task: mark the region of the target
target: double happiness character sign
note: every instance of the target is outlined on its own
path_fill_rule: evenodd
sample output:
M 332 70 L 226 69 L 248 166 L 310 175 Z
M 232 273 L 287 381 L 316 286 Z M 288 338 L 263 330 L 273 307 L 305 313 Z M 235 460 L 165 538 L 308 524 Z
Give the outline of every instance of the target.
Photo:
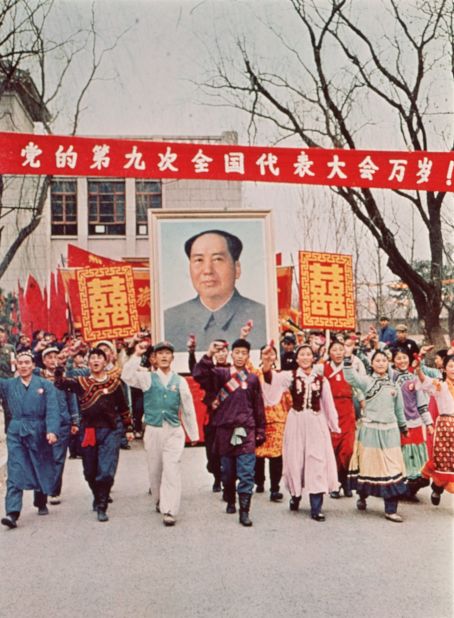
M 352 257 L 348 255 L 299 251 L 300 277 L 300 293 L 303 328 L 323 328 L 337 330 L 354 329 L 356 324 L 353 284 Z
M 78 270 L 77 277 L 80 299 L 82 328 L 84 339 L 88 341 L 106 339 L 124 338 L 134 335 L 140 328 L 135 292 L 133 274 L 131 266 L 91 268 Z

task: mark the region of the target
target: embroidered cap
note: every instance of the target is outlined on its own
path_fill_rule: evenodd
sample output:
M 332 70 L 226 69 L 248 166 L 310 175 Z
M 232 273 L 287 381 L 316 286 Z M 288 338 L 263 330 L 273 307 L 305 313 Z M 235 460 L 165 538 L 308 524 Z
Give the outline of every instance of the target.
M 105 340 L 101 340 L 103 341 L 99 341 L 96 345 L 96 347 L 104 346 L 108 347 L 114 354 L 116 351 L 116 349 L 114 345 L 111 341 Z
M 21 356 L 25 356 L 28 357 L 32 360 L 34 361 L 34 359 L 33 354 L 31 350 L 23 350 L 16 353 L 16 357 L 18 360 Z
M 51 347 L 45 348 L 42 352 L 42 358 L 43 358 L 48 354 L 53 352 L 58 353 L 61 351 L 56 347 L 54 346 L 49 346 Z
M 172 352 L 173 354 L 174 350 L 174 346 L 168 341 L 164 340 L 164 341 L 159 342 L 153 346 L 153 352 L 157 352 L 161 350 L 168 350 Z

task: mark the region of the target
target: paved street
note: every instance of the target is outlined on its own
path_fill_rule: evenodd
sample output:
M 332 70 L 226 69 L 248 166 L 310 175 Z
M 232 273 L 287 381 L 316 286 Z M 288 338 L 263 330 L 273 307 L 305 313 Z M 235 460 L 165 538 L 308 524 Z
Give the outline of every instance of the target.
M 238 525 L 237 515 L 226 515 L 220 497 L 211 493 L 210 478 L 204 468 L 203 448 L 187 448 L 184 454 L 184 491 L 181 514 L 175 528 L 164 528 L 147 492 L 146 470 L 141 443 L 135 443 L 132 451 L 122 453 L 108 523 L 97 523 L 82 475 L 80 460 L 67 460 L 64 485 L 64 501 L 46 517 L 38 517 L 31 505 L 31 492 L 27 492 L 19 527 L 12 531 L 0 529 L 1 578 L 0 583 L 0 618 L 47 618 L 200 617 L 324 617 L 449 618 L 453 616 L 453 496 L 443 496 L 440 508 L 431 507 L 428 490 L 423 491 L 420 505 L 403 504 L 400 510 L 406 521 L 397 525 L 383 519 L 381 501 L 370 499 L 368 512 L 362 514 L 354 509 L 354 499 L 325 500 L 326 523 L 316 523 L 307 517 L 307 499 L 300 513 L 290 513 L 286 504 L 270 504 L 267 493 L 254 497 L 252 509 L 253 528 L 247 529 Z

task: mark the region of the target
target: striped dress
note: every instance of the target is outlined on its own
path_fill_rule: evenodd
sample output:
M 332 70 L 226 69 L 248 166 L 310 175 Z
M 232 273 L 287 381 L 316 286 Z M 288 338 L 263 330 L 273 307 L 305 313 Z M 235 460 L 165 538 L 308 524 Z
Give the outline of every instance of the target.
M 423 429 L 423 425 L 428 426 L 433 424 L 432 418 L 428 410 L 428 397 L 416 387 L 417 380 L 416 376 L 408 371 L 393 371 L 392 376 L 393 381 L 400 389 L 402 394 L 404 406 L 404 412 L 408 428 L 408 436 L 401 436 L 401 444 L 406 470 L 406 475 L 409 482 L 417 480 L 421 477 L 421 469 L 425 464 L 428 458 L 425 436 Z
M 359 375 L 352 367 L 344 364 L 344 377 L 353 387 L 359 389 L 365 396 L 365 415 L 359 420 L 353 454 L 350 463 L 348 477 L 350 487 L 365 497 L 369 495 L 385 498 L 399 497 L 407 492 L 406 475 L 400 440 L 400 430 L 406 427 L 401 390 L 386 376 L 382 377 L 375 374 L 368 376 Z

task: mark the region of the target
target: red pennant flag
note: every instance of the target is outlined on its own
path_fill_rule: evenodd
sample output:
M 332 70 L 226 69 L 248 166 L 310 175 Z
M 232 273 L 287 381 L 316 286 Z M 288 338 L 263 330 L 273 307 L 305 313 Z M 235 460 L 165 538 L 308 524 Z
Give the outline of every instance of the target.
M 31 334 L 35 331 L 41 329 L 47 330 L 47 299 L 45 299 L 41 291 L 40 285 L 32 275 L 29 275 L 24 293 L 25 303 L 25 318 L 21 315 L 23 323 L 26 322 L 28 331 L 26 332 Z
M 48 314 L 49 330 L 56 334 L 57 338 L 61 339 L 68 329 L 67 324 L 67 317 L 65 293 L 63 283 L 60 272 L 58 270 L 56 274 L 52 273 L 51 277 L 49 307 Z
M 277 274 L 278 305 L 278 307 L 280 316 L 287 317 L 291 308 L 292 294 L 292 290 L 293 266 L 280 266 L 276 268 Z
M 121 260 L 113 260 L 113 259 L 98 255 L 71 244 L 68 244 L 68 267 L 72 268 L 89 267 L 96 268 L 105 266 L 130 265 L 134 267 L 141 267 L 148 268 L 150 263 L 145 259 L 137 261 L 131 262 Z

